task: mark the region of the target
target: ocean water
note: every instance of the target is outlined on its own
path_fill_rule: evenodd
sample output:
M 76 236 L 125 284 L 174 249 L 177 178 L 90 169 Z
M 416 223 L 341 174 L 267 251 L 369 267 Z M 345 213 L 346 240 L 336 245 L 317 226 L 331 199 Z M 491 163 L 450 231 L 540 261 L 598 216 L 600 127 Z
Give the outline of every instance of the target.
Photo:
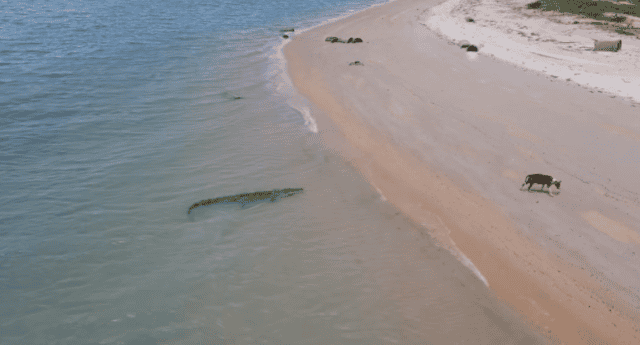
M 474 343 L 535 342 L 537 338 L 487 290 L 485 286 L 450 254 L 432 244 L 426 230 L 405 219 L 372 188 L 330 144 L 304 103 L 286 84 L 280 28 L 295 27 L 297 31 L 378 3 L 370 0 L 280 1 L 177 0 L 139 1 L 8 1 L 0 1 L 0 344 L 269 344 Z M 241 207 L 235 204 L 200 207 L 187 216 L 187 207 L 201 199 L 287 187 L 304 187 L 306 192 L 274 203 L 260 202 Z

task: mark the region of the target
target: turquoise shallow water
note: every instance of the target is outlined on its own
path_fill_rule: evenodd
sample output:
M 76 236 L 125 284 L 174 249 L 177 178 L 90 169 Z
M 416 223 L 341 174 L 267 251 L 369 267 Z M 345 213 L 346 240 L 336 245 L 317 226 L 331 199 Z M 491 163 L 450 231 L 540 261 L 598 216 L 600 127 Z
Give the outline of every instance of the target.
M 459 278 L 483 292 L 483 285 L 447 255 L 426 243 L 438 265 L 451 265 L 454 275 L 440 277 L 426 265 L 411 266 L 400 254 L 417 233 L 414 225 L 398 216 L 344 160 L 325 144 L 308 113 L 290 108 L 292 94 L 281 93 L 283 64 L 279 57 L 282 27 L 308 28 L 330 18 L 373 5 L 373 1 L 160 1 L 84 1 L 0 2 L 0 344 L 212 344 L 245 343 L 290 344 L 398 342 L 425 343 L 431 328 L 433 340 L 460 337 L 440 324 L 463 325 L 461 317 L 495 308 L 486 297 L 470 306 L 430 290 L 429 286 L 457 286 Z M 195 201 L 226 195 L 288 187 L 305 187 L 305 193 L 276 202 L 198 208 L 187 218 L 186 210 Z M 434 317 L 407 319 L 402 309 L 411 308 L 408 300 L 397 301 L 404 276 L 420 272 L 420 293 L 411 295 L 422 303 L 422 313 Z M 489 340 L 494 333 L 482 330 L 477 335 Z M 492 317 L 480 317 L 479 325 L 491 324 Z M 498 335 L 512 333 L 494 325 Z

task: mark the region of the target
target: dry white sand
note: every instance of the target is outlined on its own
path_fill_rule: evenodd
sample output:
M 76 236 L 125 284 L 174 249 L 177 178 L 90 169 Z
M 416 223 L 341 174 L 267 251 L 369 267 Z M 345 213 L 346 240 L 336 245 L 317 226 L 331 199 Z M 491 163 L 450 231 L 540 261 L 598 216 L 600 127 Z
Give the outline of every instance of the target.
M 530 9 L 525 7 L 531 0 L 480 0 L 474 1 L 450 0 L 431 9 L 420 21 L 434 31 L 455 42 L 466 40 L 481 47 L 479 54 L 486 54 L 510 63 L 564 80 L 569 79 L 576 83 L 640 102 L 640 41 L 634 36 L 627 36 L 605 31 L 589 23 L 593 21 L 576 15 Z M 594 40 L 622 40 L 622 48 L 619 52 L 594 51 Z M 640 26 L 640 18 L 629 17 L 626 22 L 635 27 Z M 466 18 L 472 18 L 475 22 L 467 22 Z M 571 24 L 577 20 L 580 24 Z
M 639 344 L 640 276 L 640 178 L 640 131 L 639 110 L 633 102 L 616 97 L 506 63 L 483 53 L 494 43 L 484 42 L 480 54 L 466 53 L 424 24 L 442 0 L 399 0 L 299 34 L 284 49 L 290 77 L 296 87 L 312 104 L 309 115 L 314 117 L 320 134 L 337 128 L 355 149 L 346 155 L 391 204 L 420 224 L 424 224 L 441 245 L 451 250 L 499 296 L 530 321 L 532 327 L 545 334 L 551 342 L 578 344 L 588 343 Z M 549 193 L 520 191 L 525 175 L 544 172 L 562 180 L 562 192 L 552 197 Z M 324 42 L 327 36 L 362 37 L 365 43 L 345 44 Z M 628 45 L 617 53 L 597 52 L 581 59 L 602 63 L 602 54 L 620 54 Z M 539 41 L 529 40 L 524 45 L 540 53 Z M 523 54 L 523 58 L 540 63 L 549 62 Z M 348 66 L 357 59 L 365 66 Z M 602 70 L 587 72 L 605 76 Z

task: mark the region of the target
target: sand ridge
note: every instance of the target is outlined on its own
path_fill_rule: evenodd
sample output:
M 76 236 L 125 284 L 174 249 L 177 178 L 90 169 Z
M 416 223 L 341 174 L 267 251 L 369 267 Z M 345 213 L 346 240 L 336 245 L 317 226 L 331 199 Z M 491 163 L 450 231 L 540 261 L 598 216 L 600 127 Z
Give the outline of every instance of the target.
M 633 133 L 637 118 L 632 104 L 565 83 L 558 83 L 481 55 L 473 59 L 419 22 L 421 17 L 440 2 L 400 0 L 312 30 L 294 38 L 285 48 L 289 72 L 296 87 L 326 116 L 335 126 L 361 154 L 351 160 L 390 203 L 420 224 L 424 224 L 443 245 L 460 252 L 474 264 L 494 292 L 527 317 L 532 326 L 555 343 L 583 343 L 587 341 L 626 344 L 638 343 L 639 274 L 640 248 L 634 241 L 621 241 L 597 229 L 583 216 L 594 209 L 635 234 L 640 224 L 636 213 L 640 183 L 631 177 L 636 174 L 640 153 L 623 130 Z M 546 172 L 563 180 L 563 192 L 552 198 L 545 192 L 518 190 L 526 173 Z M 366 42 L 355 45 L 324 43 L 325 36 L 361 36 Z M 354 60 L 364 61 L 365 66 L 348 66 Z

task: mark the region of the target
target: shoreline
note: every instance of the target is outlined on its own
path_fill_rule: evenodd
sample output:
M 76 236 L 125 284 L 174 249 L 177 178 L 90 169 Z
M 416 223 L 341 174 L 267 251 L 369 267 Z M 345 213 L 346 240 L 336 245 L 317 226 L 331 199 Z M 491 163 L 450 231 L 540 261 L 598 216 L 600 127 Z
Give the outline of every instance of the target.
M 631 344 L 638 340 L 638 273 L 634 269 L 640 261 L 635 254 L 638 218 L 629 213 L 640 208 L 633 196 L 640 189 L 638 184 L 623 187 L 624 175 L 609 163 L 613 156 L 597 152 L 593 164 L 611 177 L 607 183 L 585 172 L 585 155 L 571 155 L 587 140 L 582 133 L 589 130 L 615 144 L 632 142 L 637 145 L 634 114 L 627 103 L 597 93 L 594 100 L 580 102 L 589 90 L 550 81 L 481 56 L 470 60 L 456 47 L 450 46 L 418 21 L 440 1 L 399 0 L 352 14 L 343 19 L 316 27 L 293 37 L 284 47 L 288 73 L 295 86 L 327 120 L 318 118 L 320 131 L 330 121 L 359 152 L 349 159 L 385 199 L 418 223 L 429 229 L 430 235 L 445 247 L 456 248 L 476 266 L 497 296 L 529 320 L 531 326 L 553 342 L 578 343 L 589 339 Z M 554 176 L 563 175 L 563 191 L 556 199 L 542 193 L 519 193 L 513 189 L 533 169 L 551 171 Z M 362 37 L 365 42 L 353 45 L 324 43 L 325 36 Z M 530 104 L 542 123 L 531 124 L 527 116 L 517 114 L 523 103 Z M 564 142 L 558 123 L 572 124 L 574 142 Z M 363 61 L 364 66 L 347 66 L 353 60 Z M 619 115 L 618 119 L 604 118 L 609 111 Z M 606 231 L 613 225 L 617 232 Z

